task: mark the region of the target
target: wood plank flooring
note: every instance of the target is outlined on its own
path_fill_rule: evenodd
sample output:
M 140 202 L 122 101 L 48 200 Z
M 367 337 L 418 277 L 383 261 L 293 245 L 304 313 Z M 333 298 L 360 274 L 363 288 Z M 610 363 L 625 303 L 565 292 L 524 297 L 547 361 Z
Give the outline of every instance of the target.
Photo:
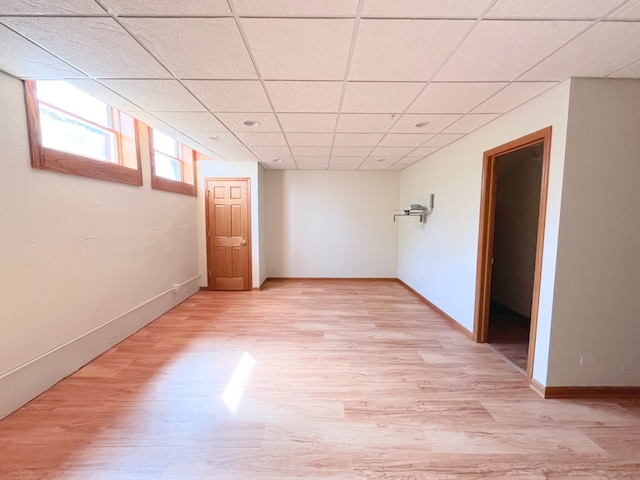
M 516 364 L 520 368 L 525 372 L 527 368 L 530 326 L 530 319 L 511 310 L 501 305 L 492 302 L 490 308 L 488 342 L 500 353 Z
M 402 286 L 393 281 L 315 281 L 269 282 L 263 292 L 200 292 L 0 422 L 0 478 L 4 480 L 206 479 L 245 480 L 340 479 L 640 479 L 640 401 L 628 399 L 588 400 L 543 400 L 527 386 L 525 377 L 486 345 L 474 344 Z

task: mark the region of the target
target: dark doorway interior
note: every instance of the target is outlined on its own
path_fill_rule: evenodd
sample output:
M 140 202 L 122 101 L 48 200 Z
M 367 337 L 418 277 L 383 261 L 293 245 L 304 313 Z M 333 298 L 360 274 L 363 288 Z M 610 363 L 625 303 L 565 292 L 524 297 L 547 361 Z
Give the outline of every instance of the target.
M 491 299 L 489 317 L 488 342 L 502 354 L 526 372 L 532 306 L 542 169 L 543 142 L 496 157 L 497 183 L 491 280 Z

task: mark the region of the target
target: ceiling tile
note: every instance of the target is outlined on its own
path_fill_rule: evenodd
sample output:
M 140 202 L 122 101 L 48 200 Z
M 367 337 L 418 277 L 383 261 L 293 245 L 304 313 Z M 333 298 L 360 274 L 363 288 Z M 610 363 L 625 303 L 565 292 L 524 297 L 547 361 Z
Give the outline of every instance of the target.
M 513 80 L 560 47 L 590 24 L 589 22 L 519 21 L 481 21 L 435 78 L 439 81 L 509 81 Z
M 327 170 L 328 168 L 328 162 L 324 163 L 298 163 L 298 169 L 301 170 Z
M 121 27 L 112 18 L 44 17 L 9 17 L 1 20 L 7 25 L 94 78 L 166 78 L 171 75 Z
M 409 133 L 407 134 L 387 134 L 384 138 L 380 143 L 379 146 L 386 146 L 391 147 L 395 146 L 404 147 L 415 147 L 421 145 L 425 142 L 433 137 L 433 134 L 425 134 L 417 133 L 413 134 Z
M 398 114 L 341 114 L 339 119 L 337 131 L 341 132 L 360 133 L 358 132 L 367 133 L 385 133 L 393 124 L 398 119 Z
M 228 79 L 252 79 L 258 77 L 239 31 L 233 18 L 126 18 L 121 20 L 126 26 L 163 64 L 172 74 L 179 78 Z
M 188 80 L 183 82 L 213 113 L 222 112 L 271 112 L 271 108 L 263 88 L 259 81 L 243 80 L 232 80 L 228 81 L 220 80 Z
M 292 168 L 296 168 L 295 159 L 288 154 L 281 156 L 266 156 L 262 157 L 258 156 L 261 162 L 268 166 L 268 167 L 272 167 L 278 165 L 278 164 L 283 164 L 291 166 Z M 273 161 L 277 159 L 280 161 Z M 284 166 L 280 165 L 278 166 Z
M 153 111 L 204 111 L 205 109 L 177 80 L 103 80 L 102 83 L 122 96 L 146 110 Z
M 250 19 L 246 18 L 241 21 L 248 42 L 263 78 L 281 80 L 340 80 L 344 78 L 350 43 L 353 31 L 354 20 L 346 19 Z
M 370 147 L 377 145 L 379 141 L 383 138 L 384 134 L 380 133 L 337 133 L 335 137 L 334 146 L 352 146 L 357 147 L 361 146 Z
M 357 170 L 361 164 L 361 162 L 357 163 L 343 163 L 335 162 L 332 160 L 329 165 L 329 170 Z
M 232 0 L 235 7 L 235 11 L 240 15 L 245 15 L 267 17 L 321 17 L 344 16 L 355 16 L 357 12 L 358 0 L 271 0 L 267 1 L 263 0 Z
M 291 150 L 293 154 L 296 158 L 300 156 L 329 156 L 331 152 L 331 146 L 292 146 Z
M 497 0 L 485 17 L 490 18 L 536 18 L 559 19 L 578 19 L 597 18 L 604 15 L 625 1 L 623 0 L 600 0 L 596 1 L 574 0 L 537 0 L 533 1 L 513 0 Z
M 106 13 L 95 1 L 79 0 L 68 0 L 56 2 L 49 0 L 3 0 L 0 4 L 0 15 L 31 15 L 42 14 L 87 15 L 106 15 Z
M 409 166 L 411 164 L 406 164 L 396 163 L 388 168 L 387 170 L 394 171 L 399 171 L 403 170 Z
M 248 146 L 286 146 L 287 144 L 284 135 L 278 132 L 243 132 L 237 133 L 237 137 Z
M 416 149 L 412 152 L 410 156 L 404 158 L 418 157 L 423 158 L 426 156 L 430 155 L 436 151 L 440 149 L 440 147 L 430 146 L 431 147 L 423 146 Z
M 431 83 L 409 109 L 408 112 L 413 113 L 466 113 L 508 84 L 506 83 L 467 82 L 463 83 Z
M 431 78 L 472 26 L 474 22 L 465 20 L 383 20 L 371 19 L 361 21 L 350 72 L 350 80 L 427 81 Z
M 333 138 L 333 133 L 287 133 L 286 136 L 290 146 L 309 146 L 313 147 L 318 146 L 331 146 Z
M 496 114 L 470 114 L 464 116 L 446 129 L 443 133 L 458 133 L 465 134 L 473 131 L 500 116 Z
M 266 88 L 275 110 L 278 112 L 337 112 L 339 108 L 339 104 L 342 90 L 342 82 L 336 82 L 316 81 L 312 82 L 292 81 L 270 81 L 265 83 Z
M 373 147 L 366 146 L 364 147 L 335 146 L 334 146 L 332 150 L 332 155 L 334 158 L 341 157 L 366 157 L 372 151 Z
M 569 77 L 576 76 L 602 77 L 608 75 L 632 62 L 640 59 L 640 23 L 612 22 L 600 22 L 556 53 L 525 74 L 521 79 L 528 80 L 564 80 Z M 607 45 L 606 49 L 598 48 L 602 45 Z
M 292 170 L 290 169 L 296 170 L 297 166 L 293 158 L 289 158 L 285 159 L 279 159 L 279 162 L 275 162 L 271 160 L 261 162 L 269 169 L 274 170 Z
M 215 147 L 226 146 L 242 146 L 241 142 L 230 132 L 213 132 L 209 134 L 197 133 L 192 133 L 190 136 L 195 140 L 207 147 L 212 148 L 215 152 Z
M 84 77 L 86 76 L 64 62 L 0 24 L 0 69 L 18 78 L 27 79 L 39 78 L 44 79 L 57 79 L 71 77 Z
M 278 113 L 278 116 L 285 132 L 333 132 L 337 121 L 337 114 L 321 113 Z
M 640 20 L 640 0 L 631 0 L 620 8 L 614 12 L 609 16 L 611 18 L 633 20 Z
M 407 165 L 415 163 L 425 158 L 425 155 L 421 155 L 415 156 L 411 155 L 413 156 L 406 156 L 401 158 L 396 164 L 397 165 Z
M 392 133 L 439 133 L 452 123 L 461 117 L 461 115 L 453 114 L 405 114 L 397 122 L 390 131 Z M 415 124 L 427 122 L 427 125 L 423 127 L 416 127 Z
M 427 147 L 443 147 L 448 145 L 463 137 L 465 134 L 438 134 L 428 141 L 422 146 Z
M 610 76 L 616 78 L 640 78 L 640 61 L 632 64 L 617 71 Z
M 88 94 L 93 96 L 117 108 L 126 112 L 137 112 L 141 110 L 141 107 L 137 106 L 98 82 L 97 80 L 86 79 L 66 79 L 65 81 Z
M 242 146 L 218 146 L 214 147 L 210 147 L 210 149 L 220 156 L 227 160 L 237 160 L 241 161 L 250 160 L 256 160 L 255 156 L 246 147 Z
M 329 163 L 329 156 L 313 157 L 306 157 L 296 156 L 296 163 L 300 169 L 303 165 L 323 165 L 326 167 Z
M 473 110 L 473 113 L 504 113 L 522 104 L 554 86 L 558 84 L 555 82 L 517 82 L 511 84 Z
M 263 159 L 283 158 L 292 156 L 289 147 L 285 146 L 252 146 L 251 149 L 254 154 Z
M 371 156 L 380 157 L 385 157 L 394 156 L 401 157 L 407 155 L 415 149 L 415 147 L 384 147 L 378 146 L 371 151 Z
M 366 159 L 366 155 L 364 156 L 338 156 L 332 155 L 331 160 L 332 164 L 353 164 L 358 165 Z
M 226 0 L 102 0 L 102 2 L 109 11 L 117 15 L 139 15 L 148 17 L 153 16 L 177 15 L 184 16 L 199 15 L 204 16 L 223 15 L 231 13 L 228 4 Z
M 160 119 L 177 129 L 186 132 L 226 132 L 228 129 L 209 112 L 151 112 Z
M 233 132 L 281 132 L 276 116 L 272 113 L 265 113 L 247 112 L 245 113 L 219 113 L 215 115 Z M 246 121 L 256 121 L 260 123 L 254 126 L 248 126 L 242 123 Z
M 380 162 L 382 163 L 363 163 L 359 168 L 359 170 L 385 170 L 389 169 L 392 164 L 384 162 Z
M 363 11 L 363 16 L 394 18 L 392 17 L 415 18 L 424 18 L 433 17 L 440 18 L 444 17 L 451 18 L 474 18 L 480 16 L 485 10 L 491 2 L 491 0 L 395 0 L 391 1 L 387 0 L 366 0 Z
M 421 91 L 426 84 L 422 83 L 378 82 L 348 82 L 344 100 L 342 107 L 342 112 L 357 113 L 393 113 L 404 112 L 411 103 Z
M 372 156 L 370 156 L 365 160 L 364 164 L 371 164 L 375 163 L 379 164 L 383 163 L 389 165 L 393 164 L 399 161 L 403 157 L 399 156 L 376 156 L 372 154 Z

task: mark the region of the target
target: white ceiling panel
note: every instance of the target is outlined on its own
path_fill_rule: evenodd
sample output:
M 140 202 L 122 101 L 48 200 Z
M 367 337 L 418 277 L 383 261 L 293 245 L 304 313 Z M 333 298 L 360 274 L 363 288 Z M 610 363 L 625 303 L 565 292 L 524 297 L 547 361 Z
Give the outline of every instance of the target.
M 469 133 L 486 124 L 499 116 L 498 114 L 470 114 L 463 117 L 447 128 L 443 133 L 453 133 L 464 134 Z
M 359 170 L 387 170 L 394 164 L 386 163 L 388 162 L 375 163 L 377 162 L 368 163 L 364 162 L 359 168 Z
M 4 26 L 0 25 L 0 70 L 22 79 L 36 78 L 45 79 L 56 79 L 74 77 L 84 77 L 86 76 L 67 64 Z
M 149 111 L 187 111 L 191 112 L 204 111 L 205 109 L 177 80 L 103 80 L 102 83 L 130 101 Z
M 411 164 L 407 164 L 397 163 L 388 168 L 387 170 L 392 171 L 399 171 L 403 170 L 409 166 Z
M 348 146 L 361 147 L 359 146 L 371 147 L 375 146 L 383 138 L 384 134 L 380 133 L 337 133 L 335 137 L 334 146 Z
M 231 132 L 212 132 L 209 134 L 197 133 L 193 133 L 189 136 L 203 145 L 215 150 L 214 147 L 227 146 L 242 146 L 242 144 Z
M 363 16 L 370 17 L 382 17 L 391 18 L 395 17 L 412 18 L 474 18 L 480 16 L 486 9 L 492 0 L 366 0 L 363 11 Z
M 612 74 L 611 77 L 616 78 L 640 78 L 640 62 L 635 62 L 634 64 L 630 65 L 619 70 Z
M 204 16 L 223 15 L 231 13 L 228 4 L 226 0 L 102 0 L 102 2 L 108 10 L 116 15 L 164 16 L 170 16 L 174 15 L 185 16 Z
M 408 112 L 413 113 L 466 113 L 508 84 L 506 83 L 488 82 L 472 83 L 431 83 L 409 109 Z
M 213 113 L 222 112 L 271 112 L 271 108 L 263 88 L 259 81 L 241 80 L 232 80 L 228 81 L 218 80 L 188 80 L 183 82 Z
M 403 157 L 399 156 L 377 156 L 373 154 L 365 160 L 364 164 L 371 164 L 375 163 L 379 164 L 383 163 L 388 166 L 394 164 L 399 161 Z
M 397 122 L 390 131 L 392 133 L 439 133 L 452 123 L 459 119 L 462 115 L 452 114 L 405 114 Z M 427 123 L 427 125 L 422 127 L 416 127 L 420 123 Z
M 131 113 L 141 111 L 142 108 L 132 103 L 95 80 L 84 78 L 86 79 L 66 79 L 65 81 L 88 94 L 93 96 L 123 111 Z M 180 128 L 176 128 L 177 130 L 181 130 Z
M 504 113 L 531 99 L 556 85 L 556 82 L 517 82 L 511 84 L 473 110 L 473 113 Z
M 354 113 L 395 113 L 404 112 L 406 109 L 422 90 L 426 84 L 422 83 L 378 82 L 349 82 L 347 85 L 345 96 L 342 108 L 342 112 Z
M 295 157 L 314 156 L 329 156 L 331 152 L 331 146 L 292 146 L 291 149 L 292 152 Z
M 429 155 L 430 155 L 440 149 L 440 147 L 430 146 L 431 147 L 424 146 L 420 147 L 419 147 L 413 151 L 409 157 L 405 157 L 405 158 L 414 157 L 418 157 L 423 158 Z
M 258 77 L 239 31 L 233 18 L 129 18 L 122 20 L 125 25 L 163 64 L 172 74 L 179 78 L 204 79 L 252 79 Z
M 395 146 L 406 147 L 415 147 L 421 145 L 433 137 L 433 134 L 427 134 L 417 133 L 413 134 L 409 133 L 410 134 L 387 134 L 384 138 L 380 143 L 379 146 L 391 147 Z
M 38 14 L 55 15 L 106 15 L 106 13 L 95 1 L 89 0 L 67 0 L 55 2 L 50 0 L 3 0 L 0 4 L 0 15 L 34 15 Z
M 165 78 L 171 75 L 123 29 L 111 18 L 36 17 L 7 17 L 1 21 L 9 26 L 92 77 L 109 78 Z
M 232 0 L 237 14 L 242 15 L 269 17 L 322 17 L 345 16 L 355 16 L 357 12 L 358 0 L 245 0 Z
M 611 18 L 633 20 L 640 20 L 640 0 L 630 0 L 630 1 L 614 12 L 609 16 Z
M 333 133 L 287 133 L 286 136 L 290 146 L 308 146 L 312 147 L 319 146 L 331 146 L 333 138 Z
M 284 135 L 278 132 L 238 132 L 237 137 L 248 146 L 286 146 L 287 144 Z
M 381 20 L 372 19 L 361 21 L 350 73 L 350 80 L 426 81 L 430 80 L 440 66 L 449 56 L 455 47 L 473 25 L 473 21 L 459 20 Z
M 340 80 L 344 78 L 354 22 L 349 19 L 297 19 L 242 19 L 241 22 L 261 75 L 266 79 L 287 80 Z
M 243 146 L 217 146 L 215 147 L 210 147 L 210 149 L 219 155 L 227 160 L 238 160 L 242 161 L 247 160 L 256 160 L 256 157 L 252 154 L 250 150 Z
M 369 155 L 373 148 L 368 146 L 362 147 L 336 146 L 334 146 L 332 152 L 332 156 L 336 158 L 341 157 L 365 157 Z
M 271 81 L 265 82 L 266 88 L 275 110 L 279 112 L 338 112 L 342 88 L 342 82 L 332 82 L 320 81 L 314 82 L 292 81 Z
M 276 116 L 272 113 L 263 113 L 248 112 L 244 113 L 219 113 L 215 115 L 226 125 L 228 129 L 234 132 L 280 132 L 280 128 L 278 124 Z M 245 121 L 254 121 L 258 122 L 258 125 L 250 126 L 244 124 Z
M 282 158 L 291 156 L 291 152 L 288 146 L 255 146 L 250 148 L 256 155 L 262 159 Z
M 213 135 L 217 132 L 226 132 L 227 128 L 209 112 L 152 112 L 156 117 L 182 131 L 190 133 L 205 132 L 212 132 Z
M 299 162 L 298 160 L 298 169 L 301 170 L 327 170 L 329 165 L 329 161 L 320 163 L 315 162 L 313 163 Z
M 613 9 L 622 4 L 625 0 L 546 0 L 497 0 L 486 15 L 486 18 L 540 18 L 553 19 L 598 18 L 606 14 Z
M 347 163 L 336 162 L 332 159 L 329 165 L 329 170 L 357 170 L 361 164 L 363 162 Z
M 425 155 L 421 155 L 417 156 L 411 155 L 413 156 L 406 156 L 401 158 L 396 164 L 397 165 L 404 165 L 406 166 L 417 162 L 425 158 Z
M 610 74 L 634 61 L 640 60 L 640 23 L 614 22 L 600 22 L 556 53 L 522 76 L 523 80 L 562 80 L 571 76 L 594 77 L 602 77 Z M 608 46 L 606 51 L 597 47 L 604 44 Z
M 413 151 L 416 147 L 386 147 L 378 146 L 372 150 L 370 156 L 385 157 L 394 156 L 401 157 L 407 155 Z
M 385 133 L 393 124 L 397 119 L 399 115 L 381 114 L 341 114 L 338 123 L 337 131 L 341 132 L 358 133 Z
M 429 147 L 443 147 L 448 145 L 463 137 L 465 134 L 437 134 L 422 146 Z
M 512 81 L 560 47 L 588 26 L 590 22 L 514 21 L 483 21 L 474 30 L 446 64 L 436 77 L 436 81 Z
M 332 155 L 331 160 L 332 165 L 343 164 L 359 165 L 361 163 L 366 159 L 366 155 L 364 156 L 338 156 Z
M 337 114 L 323 113 L 279 113 L 278 116 L 285 132 L 333 132 L 337 121 Z
M 277 162 L 272 160 L 274 159 L 262 161 L 263 165 L 264 165 L 269 169 L 274 170 L 278 170 L 297 169 L 297 166 L 293 158 L 279 158 Z

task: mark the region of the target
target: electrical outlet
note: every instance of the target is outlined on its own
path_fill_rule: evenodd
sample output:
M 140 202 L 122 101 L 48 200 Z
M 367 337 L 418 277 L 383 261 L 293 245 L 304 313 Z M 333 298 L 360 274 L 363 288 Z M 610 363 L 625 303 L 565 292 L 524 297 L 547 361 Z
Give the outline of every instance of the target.
M 581 355 L 580 358 L 580 365 L 583 366 L 591 366 L 595 365 L 596 361 L 595 356 L 593 355 Z

